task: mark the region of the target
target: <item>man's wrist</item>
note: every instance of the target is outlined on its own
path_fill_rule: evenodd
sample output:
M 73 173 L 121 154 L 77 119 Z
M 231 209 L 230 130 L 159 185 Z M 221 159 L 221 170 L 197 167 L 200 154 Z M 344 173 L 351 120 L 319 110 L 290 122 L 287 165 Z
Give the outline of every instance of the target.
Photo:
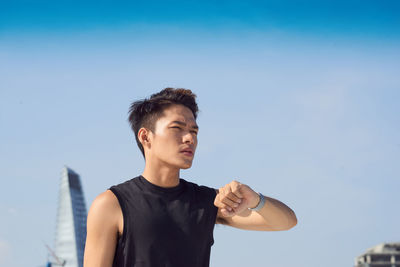
M 258 195 L 259 199 L 258 204 L 255 206 L 251 208 L 249 207 L 248 209 L 253 211 L 257 211 L 261 209 L 265 204 L 265 198 L 260 192 Z
M 260 193 L 254 192 L 254 197 L 250 203 L 249 202 L 249 207 L 247 208 L 251 209 L 255 208 L 260 202 L 261 198 L 259 194 Z

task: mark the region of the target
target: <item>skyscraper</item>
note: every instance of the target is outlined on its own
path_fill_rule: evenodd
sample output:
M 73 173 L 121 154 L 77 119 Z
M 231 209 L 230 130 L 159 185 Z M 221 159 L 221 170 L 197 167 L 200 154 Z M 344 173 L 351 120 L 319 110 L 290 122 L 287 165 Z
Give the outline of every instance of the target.
M 55 246 L 55 255 L 58 259 L 58 265 L 62 265 L 65 267 L 83 267 L 83 258 L 86 235 L 86 222 L 87 212 L 82 188 L 79 175 L 69 168 L 65 166 L 62 171 L 62 175 L 60 185 L 57 216 Z

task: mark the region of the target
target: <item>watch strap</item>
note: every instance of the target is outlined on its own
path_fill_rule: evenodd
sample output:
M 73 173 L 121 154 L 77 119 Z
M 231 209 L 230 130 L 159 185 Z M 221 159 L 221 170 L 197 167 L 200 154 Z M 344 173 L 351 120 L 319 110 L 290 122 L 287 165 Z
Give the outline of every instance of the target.
M 253 208 L 249 208 L 249 210 L 256 211 L 260 210 L 265 204 L 265 198 L 260 192 L 259 194 L 260 200 L 257 206 Z

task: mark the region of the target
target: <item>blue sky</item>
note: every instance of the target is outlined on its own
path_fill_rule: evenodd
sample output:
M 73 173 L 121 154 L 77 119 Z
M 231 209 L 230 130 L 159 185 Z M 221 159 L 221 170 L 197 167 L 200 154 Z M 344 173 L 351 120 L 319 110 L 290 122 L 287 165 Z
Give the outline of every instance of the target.
M 198 96 L 200 139 L 194 167 L 181 173 L 183 178 L 218 188 L 234 178 L 267 195 L 280 199 L 296 211 L 300 223 L 289 232 L 265 233 L 244 231 L 216 226 L 211 266 L 321 266 L 352 266 L 354 257 L 380 242 L 399 241 L 398 215 L 400 166 L 399 65 L 399 5 L 394 1 L 270 1 L 260 2 L 220 1 L 216 3 L 204 1 L 142 2 L 73 2 L 1 1 L 0 8 L 0 161 L 2 185 L 0 192 L 0 266 L 42 266 L 47 258 L 43 242 L 53 246 L 59 180 L 64 163 L 80 174 L 88 207 L 95 196 L 112 185 L 136 176 L 143 169 L 143 161 L 126 121 L 129 104 L 136 99 L 145 97 L 167 86 L 192 88 Z
M 366 36 L 373 35 L 383 37 L 398 37 L 400 21 L 398 17 L 399 3 L 395 1 L 264 1 L 178 1 L 65 1 L 2 1 L 0 21 L 2 30 L 9 31 L 73 31 L 85 29 L 98 29 L 113 30 L 117 27 L 128 27 L 134 24 L 149 24 L 155 26 L 172 25 L 181 28 L 191 30 L 205 29 L 210 32 L 217 30 L 260 30 L 276 29 L 282 31 L 292 31 L 304 33 L 325 33 L 341 35 L 345 34 Z

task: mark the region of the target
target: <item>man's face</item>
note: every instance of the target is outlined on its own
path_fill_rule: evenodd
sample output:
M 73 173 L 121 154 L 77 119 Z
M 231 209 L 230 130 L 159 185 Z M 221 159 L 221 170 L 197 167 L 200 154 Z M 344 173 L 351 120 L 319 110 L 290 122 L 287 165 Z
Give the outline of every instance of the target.
M 149 152 L 153 160 L 159 160 L 163 163 L 171 167 L 174 167 L 182 169 L 186 169 L 191 167 L 197 145 L 197 139 L 198 127 L 192 112 L 190 109 L 182 105 L 172 105 L 165 109 L 162 116 L 156 121 L 154 133 L 151 133 L 151 147 Z

